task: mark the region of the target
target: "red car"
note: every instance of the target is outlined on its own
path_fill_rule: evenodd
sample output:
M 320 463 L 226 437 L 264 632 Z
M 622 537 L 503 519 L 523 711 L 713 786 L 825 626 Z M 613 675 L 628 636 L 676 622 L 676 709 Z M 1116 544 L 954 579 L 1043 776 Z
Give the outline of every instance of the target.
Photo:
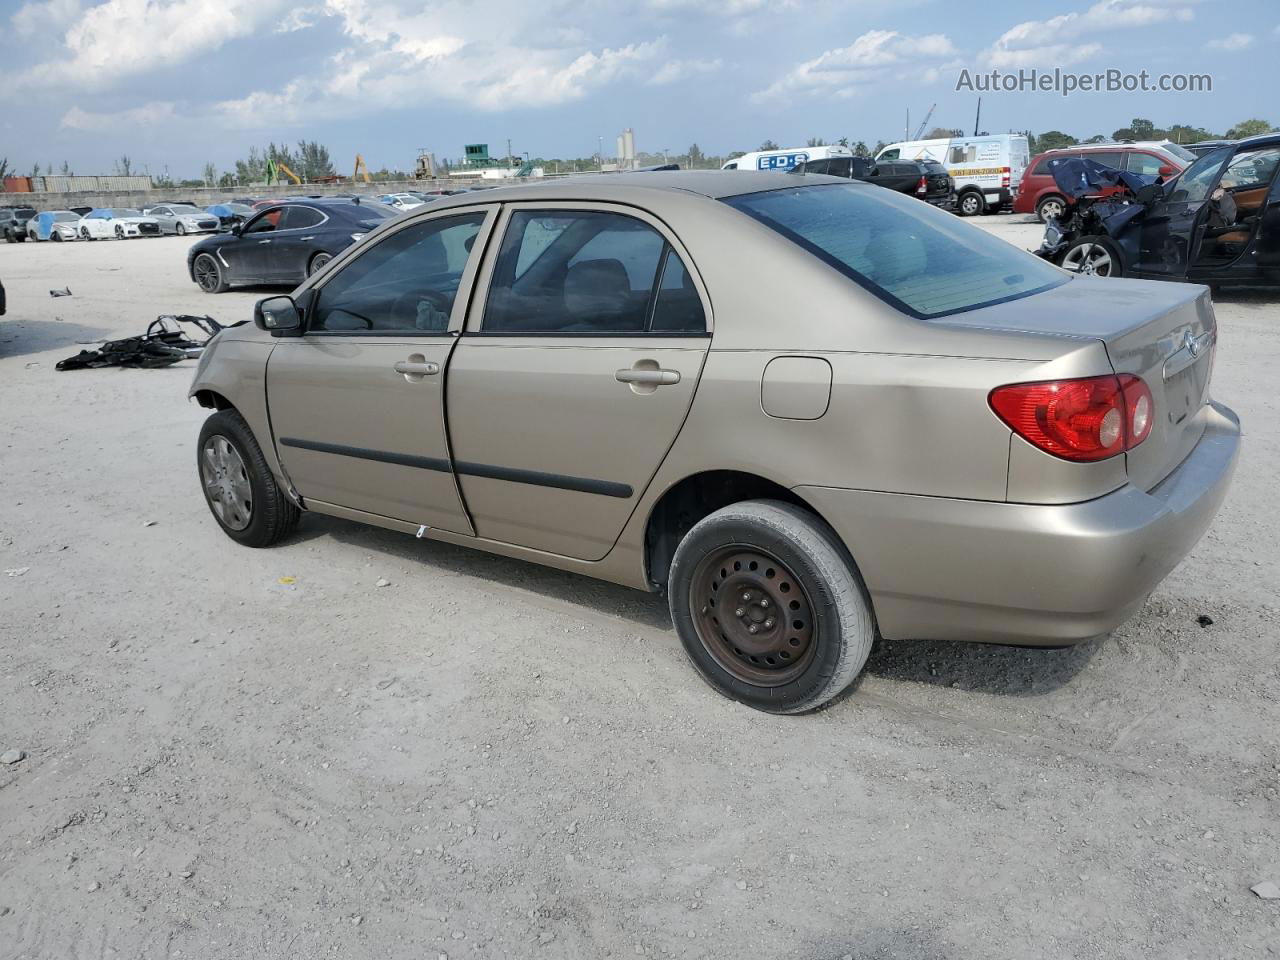
M 1079 145 L 1047 151 L 1036 156 L 1026 167 L 1013 207 L 1015 213 L 1033 213 L 1043 222 L 1062 213 L 1065 203 L 1048 168 L 1048 160 L 1065 157 L 1085 157 L 1121 170 L 1148 175 L 1158 175 L 1167 179 L 1179 173 L 1197 157 L 1181 146 L 1168 141 L 1154 142 L 1119 142 Z

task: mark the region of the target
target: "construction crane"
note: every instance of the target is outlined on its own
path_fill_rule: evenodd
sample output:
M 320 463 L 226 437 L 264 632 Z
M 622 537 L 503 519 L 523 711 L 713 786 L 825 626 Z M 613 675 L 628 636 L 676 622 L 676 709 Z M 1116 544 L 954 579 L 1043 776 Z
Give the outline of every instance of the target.
M 915 134 L 913 140 L 920 140 L 933 113 L 936 107 L 936 103 L 930 107 Z
M 364 183 L 373 183 L 362 155 L 358 153 L 356 156 L 354 170 L 351 178 L 353 183 L 363 174 Z

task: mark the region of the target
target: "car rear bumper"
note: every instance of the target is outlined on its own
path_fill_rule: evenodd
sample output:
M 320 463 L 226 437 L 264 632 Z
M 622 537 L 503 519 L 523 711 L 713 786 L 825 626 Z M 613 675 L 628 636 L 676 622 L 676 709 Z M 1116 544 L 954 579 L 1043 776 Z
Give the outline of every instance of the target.
M 1185 460 L 1150 492 L 1127 486 L 1092 501 L 1066 505 L 1042 505 L 956 500 L 805 486 L 794 489 L 833 525 L 856 559 L 871 595 L 881 634 L 890 639 L 922 638 L 1053 646 L 1075 643 L 1110 631 L 1136 613 L 1148 595 L 1191 550 L 1207 530 L 1225 497 L 1238 459 L 1240 436 L 1239 418 L 1226 407 L 1212 403 L 1204 436 Z

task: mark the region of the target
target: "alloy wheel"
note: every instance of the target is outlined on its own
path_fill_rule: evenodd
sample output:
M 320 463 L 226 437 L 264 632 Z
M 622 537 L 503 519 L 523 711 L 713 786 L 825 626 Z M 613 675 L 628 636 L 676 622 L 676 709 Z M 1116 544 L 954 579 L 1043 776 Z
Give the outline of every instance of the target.
M 1110 253 L 1100 244 L 1086 242 L 1072 248 L 1064 255 L 1061 266 L 1065 269 L 1085 275 L 1106 276 L 1111 275 L 1113 263 Z
M 1041 218 L 1045 221 L 1059 218 L 1063 212 L 1063 205 L 1061 201 L 1055 200 L 1046 200 L 1041 204 L 1040 209 Z
M 201 475 L 207 497 L 218 519 L 229 529 L 238 531 L 246 528 L 252 519 L 253 503 L 252 489 L 242 457 L 233 444 L 224 436 L 215 434 L 206 440 L 201 457 Z
M 220 283 L 219 268 L 209 255 L 202 255 L 196 259 L 193 270 L 197 284 L 206 292 L 212 292 L 216 290 Z
M 964 214 L 969 216 L 976 215 L 980 209 L 981 199 L 975 194 L 970 193 L 961 198 L 961 209 Z
M 316 273 L 332 260 L 331 255 L 324 253 L 319 253 L 312 259 L 308 276 L 314 275 Z
M 789 567 L 767 552 L 753 546 L 731 545 L 704 557 L 693 573 L 690 597 L 692 620 L 700 642 L 721 667 L 738 680 L 758 687 L 782 686 L 806 671 L 817 648 L 817 631 L 807 590 Z
M 183 223 L 180 222 L 176 224 L 175 231 L 178 236 L 184 236 L 186 233 L 186 229 Z

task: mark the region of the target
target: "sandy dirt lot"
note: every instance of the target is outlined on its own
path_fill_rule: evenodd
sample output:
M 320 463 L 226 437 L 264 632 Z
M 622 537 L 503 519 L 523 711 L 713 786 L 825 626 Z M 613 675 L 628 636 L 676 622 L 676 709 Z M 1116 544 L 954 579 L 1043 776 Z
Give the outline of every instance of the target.
M 1218 304 L 1221 340 L 1213 393 L 1241 413 L 1248 439 L 1233 491 L 1210 533 L 1133 620 L 1112 635 L 1070 650 L 1041 651 L 921 642 L 881 644 L 852 696 L 811 717 L 760 715 L 715 696 L 685 663 L 662 599 L 527 565 L 321 517 L 306 517 L 288 544 L 260 552 L 237 547 L 217 529 L 199 494 L 193 445 L 204 412 L 184 399 L 194 363 L 163 370 L 54 372 L 80 341 L 139 333 L 160 312 L 210 312 L 226 323 L 247 317 L 259 290 L 205 297 L 184 273 L 186 239 L 0 246 L 11 314 L 0 321 L 0 568 L 27 572 L 0 578 L 0 748 L 28 754 L 0 771 L 0 958 L 313 958 L 620 957 L 975 960 L 1280 957 L 1280 901 L 1262 901 L 1249 887 L 1280 878 L 1280 408 L 1280 306 L 1273 297 L 1229 296 Z M 1025 218 L 992 217 L 978 224 L 1026 247 L 1040 234 Z

